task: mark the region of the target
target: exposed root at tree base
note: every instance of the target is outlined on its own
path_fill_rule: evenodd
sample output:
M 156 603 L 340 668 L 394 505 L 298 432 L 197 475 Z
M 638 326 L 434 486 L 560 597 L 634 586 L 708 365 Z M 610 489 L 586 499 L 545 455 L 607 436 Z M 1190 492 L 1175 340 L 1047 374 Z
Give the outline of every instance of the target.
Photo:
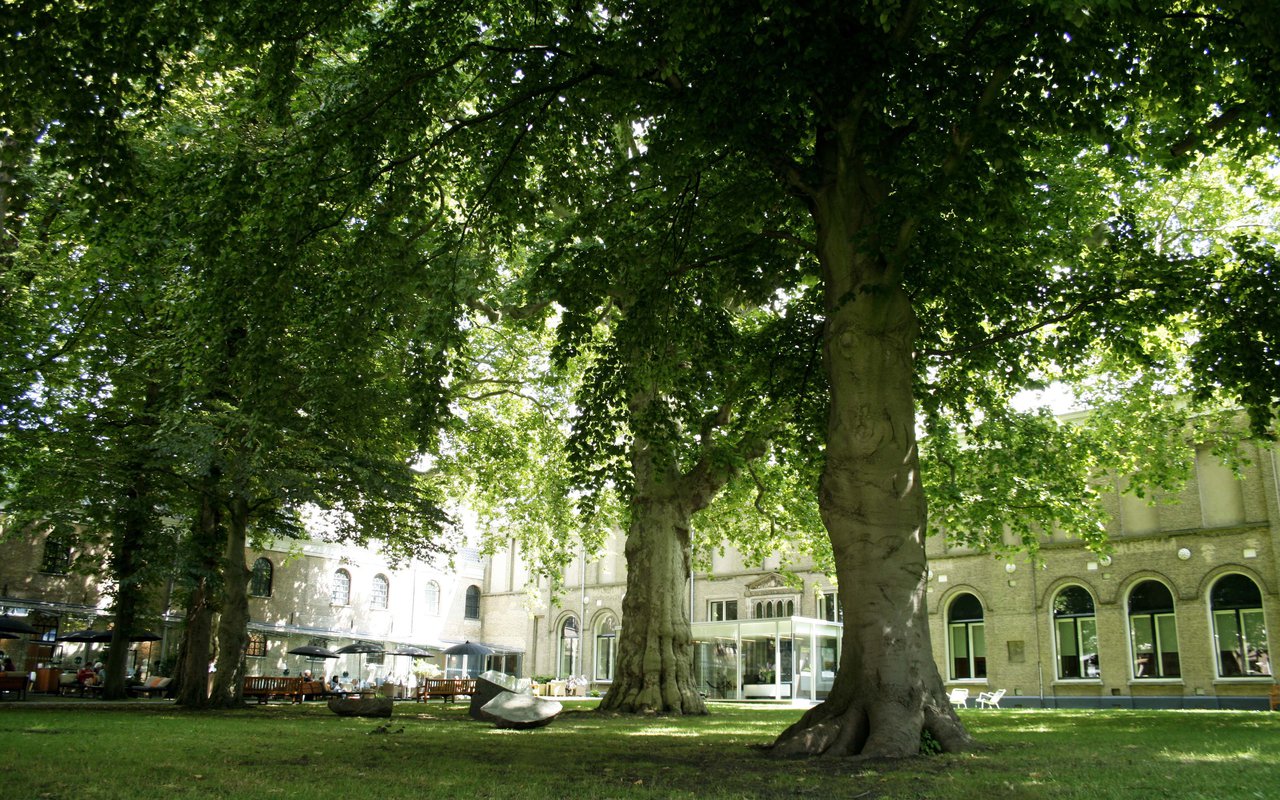
M 926 753 L 923 736 L 927 732 L 931 738 L 930 751 L 947 753 L 962 752 L 971 748 L 973 741 L 956 716 L 948 709 L 944 712 L 928 707 L 914 713 L 907 709 L 900 709 L 901 714 L 887 715 L 884 708 L 880 708 L 880 722 L 872 725 L 872 715 L 860 706 L 849 705 L 838 711 L 824 704 L 810 710 L 796 723 L 783 732 L 767 750 L 768 755 L 777 758 L 831 757 L 858 760 L 874 760 L 916 757 Z

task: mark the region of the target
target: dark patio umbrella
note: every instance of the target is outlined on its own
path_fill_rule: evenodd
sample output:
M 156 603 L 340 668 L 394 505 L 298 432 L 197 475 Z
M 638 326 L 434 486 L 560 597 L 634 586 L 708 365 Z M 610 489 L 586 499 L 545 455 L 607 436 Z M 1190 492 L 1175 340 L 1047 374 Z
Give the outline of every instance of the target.
M 443 651 L 446 657 L 452 656 L 462 658 L 463 662 L 462 670 L 470 677 L 477 675 L 482 671 L 472 666 L 472 660 L 482 658 L 493 653 L 492 649 L 483 645 L 467 641 L 463 643 L 452 646 Z M 446 659 L 446 671 L 447 669 L 447 657 Z
M 386 654 L 392 656 L 409 656 L 419 658 L 425 658 L 434 655 L 430 650 L 410 645 L 395 649 L 396 650 L 386 651 Z
M 370 653 L 381 653 L 385 652 L 382 646 L 374 643 L 364 642 L 357 642 L 338 648 L 335 652 L 338 654 L 361 654 L 361 676 L 363 680 L 364 657 L 363 656 Z
M 0 615 L 0 632 L 12 634 L 29 635 L 39 634 L 38 630 L 28 623 L 21 619 L 7 615 Z M 5 638 L 18 638 L 13 636 Z
M 288 651 L 288 654 L 307 656 L 312 659 L 317 659 L 338 658 L 338 653 L 323 647 L 311 645 L 305 645 L 296 647 Z
M 56 637 L 55 641 L 62 642 L 70 642 L 93 643 L 109 642 L 112 635 L 110 631 L 99 631 L 91 629 L 87 629 Z
M 159 635 L 151 631 L 141 631 L 143 632 L 133 634 L 128 637 L 130 642 L 151 642 L 160 641 L 162 637 Z
M 407 645 L 387 652 L 386 654 L 394 657 L 405 656 L 416 658 L 426 658 L 434 655 L 431 651 L 415 646 Z
M 335 659 L 339 657 L 337 653 L 333 651 L 323 647 L 312 645 L 299 646 L 287 651 L 290 654 L 303 656 L 308 658 L 311 663 L 311 667 L 314 672 L 315 666 L 316 659 Z

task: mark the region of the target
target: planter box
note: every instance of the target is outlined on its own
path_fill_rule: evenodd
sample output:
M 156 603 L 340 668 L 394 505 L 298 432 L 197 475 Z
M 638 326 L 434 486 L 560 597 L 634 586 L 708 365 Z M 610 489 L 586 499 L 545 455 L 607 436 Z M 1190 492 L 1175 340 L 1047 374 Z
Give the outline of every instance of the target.
M 752 698 L 790 699 L 792 695 L 790 682 L 785 682 L 781 684 L 744 684 L 743 689 L 743 698 Z

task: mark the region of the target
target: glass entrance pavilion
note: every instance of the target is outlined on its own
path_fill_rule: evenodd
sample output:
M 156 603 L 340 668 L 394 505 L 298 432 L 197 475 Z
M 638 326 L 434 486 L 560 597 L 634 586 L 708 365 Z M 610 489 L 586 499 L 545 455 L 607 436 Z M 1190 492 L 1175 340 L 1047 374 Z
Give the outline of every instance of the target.
M 825 699 L 833 683 L 839 661 L 842 625 L 836 622 L 794 616 L 777 618 L 693 623 L 692 630 L 695 648 L 694 675 L 699 688 L 710 699 L 787 699 L 817 701 Z

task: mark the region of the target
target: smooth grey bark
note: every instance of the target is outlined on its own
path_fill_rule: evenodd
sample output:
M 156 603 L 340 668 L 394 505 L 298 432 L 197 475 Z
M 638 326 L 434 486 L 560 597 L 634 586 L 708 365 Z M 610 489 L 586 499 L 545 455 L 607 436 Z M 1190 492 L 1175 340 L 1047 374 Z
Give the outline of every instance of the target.
M 963 750 L 971 741 L 949 703 L 932 655 L 926 604 L 926 503 L 921 484 L 915 435 L 914 350 L 918 324 L 895 261 L 902 240 L 887 247 L 874 238 L 876 205 L 884 190 L 860 171 L 846 132 L 833 132 L 819 148 L 819 160 L 829 179 L 813 198 L 827 315 L 824 333 L 824 356 L 830 391 L 825 464 L 818 501 L 833 549 L 844 616 L 843 657 L 830 695 L 779 736 L 771 750 L 778 755 L 901 757 L 918 754 L 923 731 L 929 731 L 945 751 Z
M 692 562 L 691 546 L 692 516 L 710 503 L 736 471 L 727 461 L 707 453 L 687 471 L 681 472 L 673 443 L 652 441 L 635 434 L 631 454 L 633 484 L 626 544 L 627 584 L 614 680 L 599 707 L 602 712 L 704 714 L 708 711 L 693 676 L 693 648 L 688 593 Z M 765 451 L 763 439 L 746 436 L 737 443 L 737 452 L 746 459 L 758 457 Z M 628 404 L 633 419 L 643 419 L 655 395 L 636 391 Z M 723 424 L 730 416 L 727 405 L 715 417 Z
M 599 706 L 600 710 L 633 713 L 661 713 L 704 714 L 707 710 L 692 677 L 693 647 L 688 605 L 688 584 L 691 574 L 690 515 L 678 498 L 644 491 L 637 485 L 637 495 L 631 504 L 632 518 L 626 538 L 627 590 L 623 602 L 623 621 L 613 683 Z

